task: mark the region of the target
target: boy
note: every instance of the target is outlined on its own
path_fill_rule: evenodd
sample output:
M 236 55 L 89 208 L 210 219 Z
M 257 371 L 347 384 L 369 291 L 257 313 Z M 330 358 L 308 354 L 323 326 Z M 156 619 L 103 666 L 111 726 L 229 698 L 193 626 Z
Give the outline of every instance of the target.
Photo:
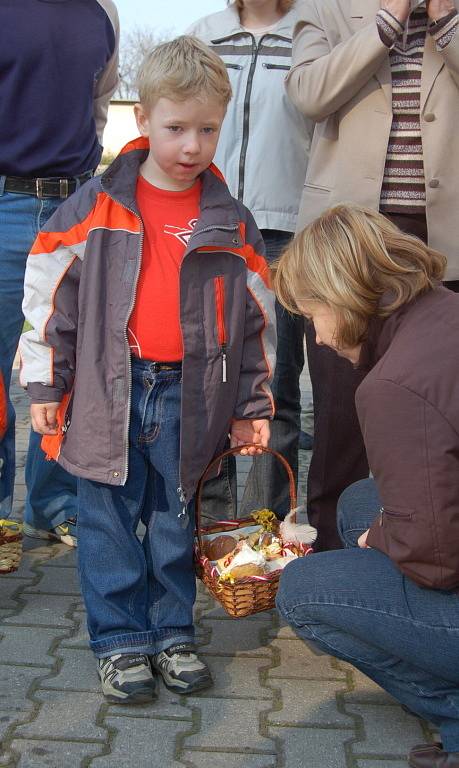
M 274 305 L 261 237 L 248 210 L 232 198 L 212 160 L 231 90 L 224 64 L 204 44 L 185 36 L 156 47 L 143 64 L 139 78 L 140 103 L 134 108 L 141 138 L 128 144 L 111 166 L 59 209 L 37 240 L 29 258 L 26 277 L 24 311 L 33 329 L 22 338 L 22 383 L 29 389 L 33 428 L 44 435 L 44 447 L 79 478 L 78 548 L 81 585 L 87 610 L 89 634 L 105 696 L 109 701 L 129 703 L 152 700 L 156 694 L 154 671 L 158 671 L 169 688 L 182 694 L 202 690 L 212 683 L 208 668 L 195 654 L 192 612 L 195 595 L 192 498 L 199 478 L 210 459 L 223 448 L 230 430 L 233 444 L 267 444 L 273 408 L 268 384 L 274 365 Z M 141 544 L 135 534 L 140 520 L 147 529 Z

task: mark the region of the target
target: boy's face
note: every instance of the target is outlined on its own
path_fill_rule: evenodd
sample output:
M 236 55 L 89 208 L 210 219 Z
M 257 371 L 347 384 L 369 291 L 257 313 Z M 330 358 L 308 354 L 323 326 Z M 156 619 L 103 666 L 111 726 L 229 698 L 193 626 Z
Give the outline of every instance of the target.
M 183 101 L 175 101 L 161 96 L 149 111 L 139 104 L 135 105 L 135 114 L 139 130 L 142 136 L 149 138 L 150 146 L 149 155 L 142 169 L 143 175 L 154 185 L 167 190 L 182 190 L 192 186 L 199 174 L 209 166 L 214 156 L 222 122 L 225 115 L 225 106 L 215 99 L 203 99 L 190 98 Z

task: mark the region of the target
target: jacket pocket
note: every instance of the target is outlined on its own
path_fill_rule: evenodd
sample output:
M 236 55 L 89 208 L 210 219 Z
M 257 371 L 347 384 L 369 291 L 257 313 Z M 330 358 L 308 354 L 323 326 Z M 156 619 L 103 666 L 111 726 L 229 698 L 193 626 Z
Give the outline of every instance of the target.
M 319 185 L 306 182 L 304 185 L 304 189 L 307 190 L 312 190 L 310 191 L 314 193 L 316 192 L 326 194 L 330 194 L 332 190 L 331 189 L 331 188 Z
M 411 520 L 414 514 L 414 510 L 407 508 L 381 507 L 380 514 L 380 524 L 384 526 L 384 520 L 386 517 L 388 521 L 398 521 L 403 522 Z
M 288 65 L 280 64 L 276 64 L 264 62 L 263 65 L 262 63 L 263 68 L 270 70 L 278 70 L 289 71 L 291 67 Z
M 57 461 L 59 457 L 63 440 L 66 433 L 70 425 L 71 403 L 73 392 L 64 395 L 57 412 L 56 418 L 57 422 L 57 434 L 53 435 L 43 435 L 41 442 L 41 447 L 45 454 L 46 460 L 52 460 Z
M 214 285 L 215 305 L 218 342 L 222 359 L 222 382 L 227 383 L 226 361 L 227 337 L 225 318 L 225 279 L 223 275 L 214 278 Z

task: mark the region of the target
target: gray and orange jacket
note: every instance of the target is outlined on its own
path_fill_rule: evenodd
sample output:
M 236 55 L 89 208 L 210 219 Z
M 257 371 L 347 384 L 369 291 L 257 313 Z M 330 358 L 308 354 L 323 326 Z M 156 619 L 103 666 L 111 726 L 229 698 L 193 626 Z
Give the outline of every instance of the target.
M 25 280 L 24 314 L 33 328 L 21 337 L 21 384 L 27 387 L 33 403 L 63 401 L 60 416 L 61 429 L 56 437 L 44 439 L 48 453 L 73 475 L 119 486 L 126 482 L 128 471 L 128 438 L 131 390 L 131 361 L 126 329 L 133 308 L 142 255 L 143 224 L 134 198 L 139 166 L 147 157 L 148 141 L 140 138 L 128 144 L 104 174 L 91 180 L 59 207 L 37 238 L 28 259 Z M 218 170 L 213 165 L 202 174 L 201 214 L 186 248 L 180 272 L 180 321 L 184 347 L 182 393 L 180 478 L 184 496 L 189 500 L 206 465 L 225 444 L 232 419 L 272 418 L 274 409 L 269 383 L 274 369 L 276 340 L 274 296 L 269 286 L 269 271 L 263 256 L 263 243 L 250 212 L 231 196 Z

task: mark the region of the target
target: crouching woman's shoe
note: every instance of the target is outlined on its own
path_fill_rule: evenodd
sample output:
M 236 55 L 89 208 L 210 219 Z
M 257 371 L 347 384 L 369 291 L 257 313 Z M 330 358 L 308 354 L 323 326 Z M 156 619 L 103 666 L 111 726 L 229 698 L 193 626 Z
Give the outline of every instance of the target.
M 412 768 L 459 768 L 459 752 L 445 752 L 442 748 L 442 744 L 438 743 L 428 744 L 415 746 L 410 752 L 409 757 L 409 766 Z

